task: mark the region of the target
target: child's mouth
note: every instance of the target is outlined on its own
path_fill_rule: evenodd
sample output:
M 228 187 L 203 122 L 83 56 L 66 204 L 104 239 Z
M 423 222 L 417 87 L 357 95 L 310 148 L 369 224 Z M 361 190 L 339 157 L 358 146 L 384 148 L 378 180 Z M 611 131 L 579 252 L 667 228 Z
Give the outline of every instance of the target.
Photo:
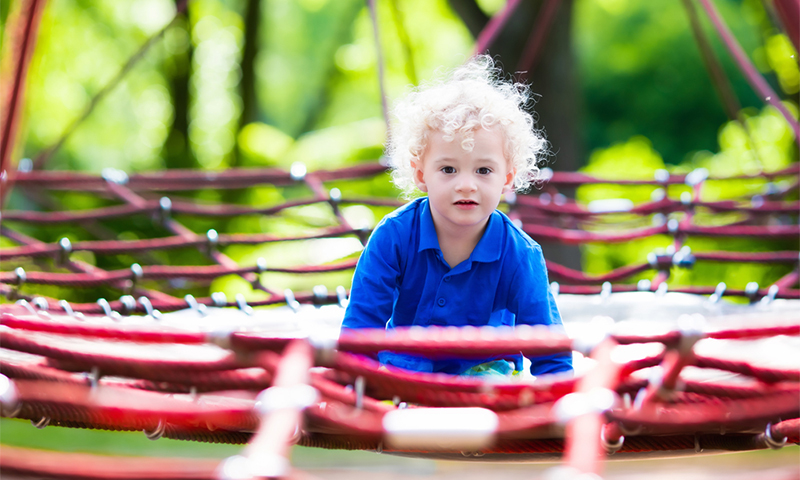
M 470 209 L 476 207 L 477 207 L 478 203 L 474 201 L 470 200 L 460 200 L 455 202 L 455 204 L 458 208 L 465 209 Z

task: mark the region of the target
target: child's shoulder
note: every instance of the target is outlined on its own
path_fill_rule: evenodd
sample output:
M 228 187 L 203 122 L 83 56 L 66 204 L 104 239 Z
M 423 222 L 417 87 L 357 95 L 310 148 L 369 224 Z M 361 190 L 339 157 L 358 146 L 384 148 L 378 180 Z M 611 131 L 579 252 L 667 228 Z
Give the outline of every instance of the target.
M 423 202 L 427 201 L 427 197 L 422 197 L 411 201 L 391 212 L 383 217 L 380 224 L 404 224 L 414 222 L 419 216 L 420 210 L 423 206 Z
M 406 244 L 413 236 L 413 232 L 420 228 L 420 214 L 425 198 L 420 198 L 412 201 L 400 207 L 383 217 L 377 225 L 370 236 L 370 243 L 376 242 L 387 245 Z
M 506 233 L 505 237 L 506 241 L 506 248 L 509 248 L 517 250 L 524 249 L 541 250 L 541 246 L 517 225 L 506 215 L 497 209 L 494 214 L 502 221 L 503 228 Z

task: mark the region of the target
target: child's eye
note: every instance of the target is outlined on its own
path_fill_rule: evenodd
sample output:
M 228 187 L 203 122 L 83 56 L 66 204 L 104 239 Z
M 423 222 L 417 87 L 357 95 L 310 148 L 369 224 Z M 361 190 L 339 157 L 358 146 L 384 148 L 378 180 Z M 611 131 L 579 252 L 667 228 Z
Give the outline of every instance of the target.
M 451 166 L 446 166 L 441 168 L 441 171 L 446 174 L 451 174 L 455 173 L 455 168 Z
M 491 173 L 492 171 L 490 168 L 486 167 L 482 167 L 477 170 L 478 175 L 479 174 L 482 175 L 486 175 Z

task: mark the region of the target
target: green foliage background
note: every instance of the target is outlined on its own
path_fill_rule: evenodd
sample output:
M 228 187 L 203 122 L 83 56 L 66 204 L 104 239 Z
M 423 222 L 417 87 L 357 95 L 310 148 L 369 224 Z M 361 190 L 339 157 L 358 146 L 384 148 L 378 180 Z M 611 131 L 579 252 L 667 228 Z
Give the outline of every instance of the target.
M 361 0 L 262 0 L 255 63 L 255 121 L 241 121 L 244 107 L 241 89 L 247 0 L 193 0 L 185 21 L 176 22 L 52 157 L 46 168 L 98 172 L 109 166 L 132 172 L 191 165 L 215 171 L 232 165 L 288 167 L 299 160 L 311 169 L 331 169 L 379 158 L 386 133 L 377 78 L 377 53 L 368 11 Z M 601 176 L 650 178 L 661 167 L 678 173 L 702 166 L 719 176 L 775 170 L 797 160 L 797 150 L 784 119 L 760 103 L 705 20 L 703 26 L 743 108 L 749 136 L 739 123 L 728 123 L 702 62 L 681 3 L 628 0 L 578 0 L 574 5 L 573 46 L 583 110 L 575 120 L 587 152 L 585 171 Z M 171 0 L 53 0 L 47 3 L 29 76 L 21 155 L 34 158 L 62 135 L 145 40 L 169 23 L 176 11 Z M 412 86 L 466 60 L 475 44 L 464 24 L 445 0 L 380 0 L 377 5 L 389 100 L 399 97 Z M 716 3 L 742 45 L 776 89 L 782 92 L 795 116 L 799 81 L 796 54 L 789 40 L 774 27 L 761 0 L 724 0 Z M 292 208 L 276 219 L 244 217 L 231 220 L 178 218 L 195 231 L 300 233 L 336 223 L 327 205 Z M 317 256 L 321 242 L 227 248 L 224 252 L 243 264 L 264 256 L 273 267 L 331 261 L 358 253 L 357 242 L 325 243 L 331 255 Z M 623 245 L 589 245 L 584 248 L 584 268 L 592 273 L 643 260 L 650 250 L 668 245 L 667 238 L 654 238 Z M 200 191 L 189 195 L 194 201 L 223 201 L 271 206 L 307 194 L 299 189 L 262 186 L 245 192 Z M 784 269 L 736 266 L 734 272 L 720 266 L 705 272 L 676 272 L 678 282 L 712 281 L 734 276 L 732 284 L 773 281 Z M 134 262 L 204 263 L 208 260 L 195 251 L 154 252 L 146 258 L 102 257 L 82 253 L 75 257 L 108 269 L 125 268 Z M 9 208 L 97 207 L 107 201 L 78 193 L 64 193 L 44 203 L 14 191 Z M 168 234 L 146 217 L 105 222 L 107 235 L 130 239 Z M 315 283 L 348 285 L 349 274 L 302 277 L 265 273 L 263 283 L 301 289 Z M 581 187 L 577 200 L 624 197 L 640 202 L 649 199 L 653 188 Z M 345 196 L 397 196 L 385 176 L 364 181 L 336 183 Z M 64 236 L 74 241 L 98 236 L 76 225 L 56 228 L 11 225 L 23 232 L 51 243 Z M 244 288 L 252 300 L 264 296 L 239 278 L 225 277 L 208 286 L 186 285 L 183 291 L 204 296 L 216 288 L 232 295 Z M 758 193 L 764 181 L 708 185 L 704 201 Z M 371 227 L 389 209 L 349 206 L 344 214 L 359 226 Z M 81 301 L 119 294 L 113 291 L 68 292 L 44 287 L 39 293 Z M 185 77 L 189 111 L 176 110 L 175 84 Z M 737 248 L 793 248 L 788 244 L 739 242 Z M 477 3 L 489 15 L 502 8 L 502 0 L 483 0 Z M 713 241 L 691 242 L 692 246 L 715 249 L 734 246 Z M 188 119 L 185 132 L 177 131 L 178 117 Z M 4 28 L 9 9 L 0 10 Z
M 175 23 L 113 91 L 72 134 L 45 168 L 95 172 L 111 166 L 133 173 L 188 165 L 215 171 L 232 165 L 287 167 L 300 160 L 310 169 L 330 169 L 379 159 L 386 134 L 377 79 L 377 58 L 372 26 L 363 0 L 262 0 L 255 69 L 255 120 L 242 122 L 241 59 L 245 44 L 246 0 L 192 0 L 185 20 Z M 656 170 L 665 168 L 677 173 L 704 166 L 715 177 L 773 171 L 798 161 L 798 151 L 784 118 L 756 98 L 705 19 L 703 26 L 741 103 L 743 123 L 728 121 L 705 71 L 680 1 L 575 0 L 573 23 L 573 53 L 577 68 L 582 111 L 575 117 L 587 155 L 583 171 L 608 178 L 652 178 Z M 19 156 L 32 158 L 57 141 L 141 44 L 172 20 L 176 4 L 170 0 L 50 0 L 46 6 L 29 76 Z M 389 100 L 469 58 L 475 41 L 445 0 L 377 0 Z M 797 96 L 800 85 L 795 49 L 773 24 L 761 0 L 715 0 L 745 50 L 797 118 Z M 245 217 L 230 219 L 177 218 L 194 231 L 265 232 L 291 236 L 336 224 L 328 205 L 291 208 L 276 218 Z M 270 266 L 326 263 L 358 255 L 359 245 L 355 238 L 251 247 L 230 246 L 223 252 L 244 265 L 264 256 Z M 722 280 L 739 289 L 751 280 L 766 285 L 788 272 L 788 267 L 753 265 L 712 265 L 674 272 L 669 284 L 714 284 Z M 668 246 L 670 239 L 657 237 L 618 245 L 586 245 L 583 250 L 584 269 L 595 274 L 645 259 L 648 252 Z M 267 206 L 308 195 L 302 188 L 263 186 L 240 192 L 199 191 L 184 195 L 195 201 L 220 201 Z M 128 268 L 131 263 L 204 264 L 209 260 L 195 251 L 153 252 L 144 258 L 126 256 L 100 257 L 82 252 L 72 256 L 106 269 Z M 44 201 L 15 190 L 10 198 L 9 209 L 95 208 L 112 202 L 79 193 L 62 193 Z M 268 286 L 306 290 L 313 284 L 349 285 L 350 272 L 312 276 L 265 273 L 260 281 Z M 124 240 L 169 234 L 148 217 L 103 222 L 99 229 Z M 729 199 L 763 193 L 768 187 L 763 179 L 707 183 L 703 200 Z M 582 203 L 602 198 L 629 198 L 637 204 L 652 198 L 654 187 L 585 186 L 576 192 Z M 266 295 L 237 277 L 223 277 L 208 285 L 172 284 L 178 292 L 206 296 L 212 291 L 244 292 L 250 301 Z M 694 250 L 759 250 L 798 249 L 797 241 L 772 242 L 689 239 Z M 385 175 L 372 179 L 328 184 L 341 190 L 345 197 L 398 197 Z M 14 229 L 50 243 L 64 236 L 74 241 L 98 237 L 79 226 L 40 227 L 9 223 Z M 53 287 L 36 287 L 36 293 L 79 302 L 121 295 L 110 289 L 72 291 Z M 342 212 L 353 225 L 371 227 L 390 209 L 349 205 Z M 188 114 L 176 110 L 175 81 L 188 75 Z M 696 221 L 714 224 L 734 223 L 740 218 L 699 213 Z M 16 2 L 1 2 L 0 25 L 3 30 Z M 477 1 L 486 14 L 498 12 L 503 0 Z M 3 265 L 3 270 L 41 267 L 24 260 Z M 181 114 L 187 117 L 186 139 L 173 127 Z M 688 188 L 676 186 L 666 192 L 675 199 Z M 3 236 L 0 246 L 14 245 Z M 593 228 L 611 228 L 601 222 Z

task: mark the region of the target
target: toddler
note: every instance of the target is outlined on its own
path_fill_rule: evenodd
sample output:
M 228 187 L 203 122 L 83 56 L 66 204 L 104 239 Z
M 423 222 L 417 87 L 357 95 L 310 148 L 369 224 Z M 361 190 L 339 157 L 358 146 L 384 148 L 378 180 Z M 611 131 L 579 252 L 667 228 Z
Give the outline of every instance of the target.
M 454 71 L 446 81 L 421 87 L 399 102 L 394 111 L 397 118 L 387 146 L 394 182 L 407 196 L 416 190 L 428 193 L 386 216 L 374 230 L 358 262 L 342 329 L 389 328 L 412 326 L 483 326 L 546 325 L 562 329 L 560 316 L 549 288 L 541 247 L 496 208 L 504 193 L 528 188 L 538 173 L 537 157 L 545 154 L 547 143 L 534 128 L 532 116 L 521 109 L 528 100 L 528 87 L 496 80 L 497 72 L 490 57 L 479 56 Z M 382 364 L 418 371 L 470 375 L 496 374 L 505 375 L 522 370 L 522 355 L 473 360 L 442 359 L 384 351 L 377 356 Z M 572 371 L 570 353 L 531 358 L 532 375 Z

